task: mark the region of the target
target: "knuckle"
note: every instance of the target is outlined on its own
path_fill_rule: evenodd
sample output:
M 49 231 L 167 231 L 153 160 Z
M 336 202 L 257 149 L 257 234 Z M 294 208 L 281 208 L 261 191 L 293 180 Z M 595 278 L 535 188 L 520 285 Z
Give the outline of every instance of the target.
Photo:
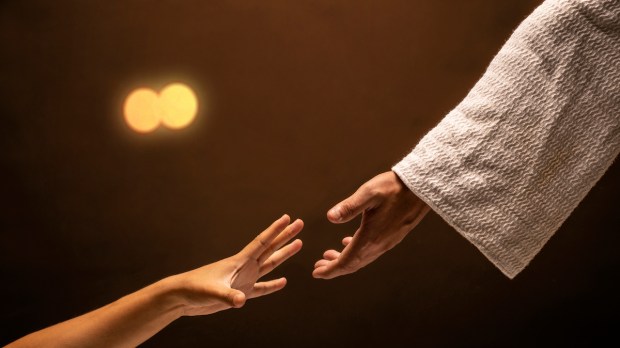
M 368 188 L 367 190 L 367 194 L 368 194 L 372 197 L 381 197 L 385 195 L 385 193 L 382 187 L 381 186 L 373 185 L 373 186 Z
M 388 198 L 394 194 L 390 188 L 384 185 L 380 185 L 374 184 L 376 185 L 369 186 L 366 191 L 366 195 L 371 198 L 368 199 L 377 199 L 384 200 Z
M 353 204 L 348 201 L 344 201 L 340 206 L 341 214 L 344 216 L 348 216 L 354 213 L 355 209 L 353 205 Z
M 267 245 L 265 241 L 261 238 L 256 236 L 255 241 L 264 248 L 268 246 Z

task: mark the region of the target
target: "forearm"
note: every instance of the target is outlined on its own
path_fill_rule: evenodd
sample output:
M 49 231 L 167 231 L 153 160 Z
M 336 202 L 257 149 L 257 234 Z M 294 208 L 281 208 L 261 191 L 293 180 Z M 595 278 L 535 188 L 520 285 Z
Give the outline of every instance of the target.
M 169 277 L 92 312 L 31 334 L 9 345 L 11 347 L 133 347 L 142 343 L 181 316 L 207 315 L 231 308 L 241 308 L 246 300 L 270 294 L 282 289 L 286 284 L 286 278 L 258 282 L 259 278 L 267 274 L 301 249 L 302 244 L 299 239 L 284 246 L 288 241 L 299 233 L 303 227 L 303 222 L 299 219 L 291 224 L 289 216 L 285 214 L 260 234 L 240 252 L 230 257 L 193 270 Z
M 63 347 L 134 347 L 145 341 L 182 315 L 183 303 L 175 278 L 171 277 L 158 282 L 122 298 L 110 304 L 81 316 L 58 324 L 26 336 L 12 343 L 7 347 L 38 347 L 42 346 Z

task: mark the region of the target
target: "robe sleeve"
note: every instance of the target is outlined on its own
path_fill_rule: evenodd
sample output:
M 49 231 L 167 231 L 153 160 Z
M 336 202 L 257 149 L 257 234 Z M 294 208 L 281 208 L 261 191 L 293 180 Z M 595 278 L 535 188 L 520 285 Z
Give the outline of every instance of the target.
M 483 75 L 461 103 L 424 137 L 410 153 L 392 169 L 409 188 L 477 248 L 507 276 L 512 278 L 525 268 L 614 161 L 620 150 L 620 0 L 547 0 L 522 22 L 492 61 Z

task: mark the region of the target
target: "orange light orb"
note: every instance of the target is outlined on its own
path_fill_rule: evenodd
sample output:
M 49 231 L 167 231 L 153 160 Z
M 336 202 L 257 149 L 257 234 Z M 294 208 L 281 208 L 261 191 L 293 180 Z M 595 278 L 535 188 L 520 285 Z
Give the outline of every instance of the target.
M 175 130 L 187 127 L 196 117 L 198 109 L 198 101 L 194 92 L 191 88 L 184 84 L 180 83 L 174 83 L 164 87 L 159 94 L 152 90 L 147 88 L 140 88 L 131 92 L 126 99 L 124 105 L 124 114 L 125 120 L 130 128 L 139 133 L 145 133 L 152 132 L 162 124 L 167 127 Z
M 193 121 L 196 116 L 198 108 L 198 104 L 196 96 L 192 89 L 186 85 L 179 83 L 174 83 L 165 87 L 159 94 L 159 101 L 161 122 L 167 127 L 173 129 L 180 129 L 188 126 Z
M 125 120 L 131 129 L 140 133 L 147 133 L 156 129 L 160 124 L 161 120 L 160 115 L 159 96 L 153 90 L 145 88 L 139 88 L 130 93 L 126 99 L 124 105 L 124 114 Z

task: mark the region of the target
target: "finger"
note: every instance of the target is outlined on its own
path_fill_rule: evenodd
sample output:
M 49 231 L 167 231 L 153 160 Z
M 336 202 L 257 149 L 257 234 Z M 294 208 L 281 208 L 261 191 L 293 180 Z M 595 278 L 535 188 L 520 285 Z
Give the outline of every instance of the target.
M 281 264 L 289 258 L 294 255 L 301 250 L 303 244 L 301 240 L 297 239 L 291 243 L 272 254 L 259 268 L 259 278 L 265 275 L 270 272 Z
M 317 261 L 314 266 L 315 269 L 326 265 L 326 264 L 330 262 L 329 260 L 322 259 L 318 261 Z
M 329 210 L 327 214 L 327 219 L 333 223 L 341 223 L 348 222 L 367 209 L 373 207 L 374 203 L 376 197 L 372 190 L 368 189 L 366 185 L 362 185 L 355 193 Z
M 273 280 L 262 282 L 255 283 L 249 298 L 254 298 L 264 296 L 280 290 L 285 287 L 287 282 L 286 278 L 281 278 Z
M 328 250 L 324 252 L 323 257 L 325 259 L 329 261 L 335 260 L 336 259 L 340 256 L 340 252 L 337 251 L 332 249 L 333 250 Z
M 270 244 L 267 248 L 261 255 L 258 259 L 259 264 L 261 264 L 272 255 L 275 251 L 279 249 L 295 236 L 303 229 L 304 225 L 303 220 L 298 219 L 289 225 L 280 233 L 277 236 Z
M 325 252 L 323 256 L 327 263 L 321 263 L 318 268 L 316 263 L 313 273 L 313 278 L 330 279 L 347 274 L 353 273 L 368 264 L 372 259 L 372 252 L 367 247 L 367 238 L 363 237 L 365 230 L 364 228 L 360 228 L 350 240 L 348 244 L 341 253 L 338 253 L 337 257 L 331 260 L 326 260 L 330 257 L 336 256 L 336 254 L 329 251 Z
M 290 221 L 290 217 L 285 213 L 283 216 L 274 222 L 265 230 L 260 234 L 241 251 L 240 254 L 244 254 L 249 257 L 256 259 L 262 254 L 271 243 L 276 236 L 281 232 L 288 226 Z
M 330 279 L 355 272 L 358 269 L 338 267 L 338 260 L 334 260 L 330 261 L 324 260 L 320 261 L 328 261 L 320 266 L 314 269 L 312 275 L 314 278 L 325 279 Z
M 315 268 L 312 273 L 312 276 L 317 279 L 329 279 L 331 278 L 327 278 L 326 273 L 327 263 L 329 262 L 325 262 L 324 264 L 318 267 L 315 267 Z M 328 261 L 326 260 L 321 260 L 318 262 L 323 261 Z
M 345 237 L 342 241 L 343 246 L 345 246 L 345 247 L 350 244 L 353 237 L 351 236 L 347 236 L 349 237 Z
M 238 290 L 222 286 L 217 288 L 213 290 L 213 294 L 217 299 L 226 304 L 232 307 L 236 308 L 240 308 L 245 304 L 246 298 L 245 294 Z

